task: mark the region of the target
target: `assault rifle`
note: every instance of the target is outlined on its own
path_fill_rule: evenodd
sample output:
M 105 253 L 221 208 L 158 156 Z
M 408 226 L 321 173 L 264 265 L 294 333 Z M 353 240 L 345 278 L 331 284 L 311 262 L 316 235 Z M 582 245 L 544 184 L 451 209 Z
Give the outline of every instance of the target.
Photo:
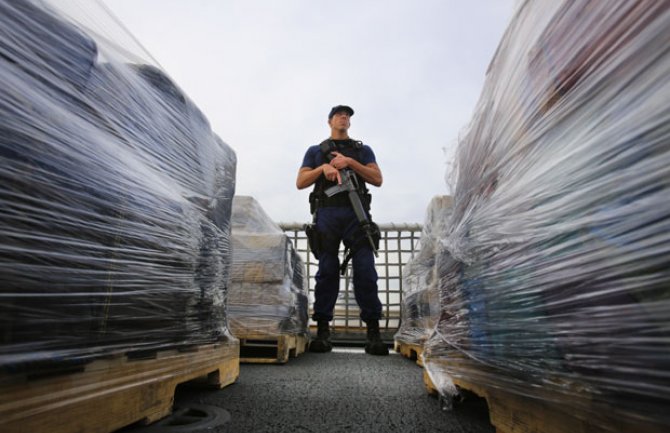
M 374 240 L 375 236 L 379 240 L 379 231 L 375 224 L 370 221 L 365 211 L 358 192 L 358 180 L 354 173 L 351 169 L 346 168 L 339 171 L 342 183 L 331 187 L 325 190 L 325 194 L 329 197 L 342 192 L 347 192 L 350 201 L 359 223 L 361 229 L 365 235 L 371 247 L 375 257 L 378 257 L 377 245 Z M 350 250 L 341 267 L 341 273 L 343 274 L 351 254 Z

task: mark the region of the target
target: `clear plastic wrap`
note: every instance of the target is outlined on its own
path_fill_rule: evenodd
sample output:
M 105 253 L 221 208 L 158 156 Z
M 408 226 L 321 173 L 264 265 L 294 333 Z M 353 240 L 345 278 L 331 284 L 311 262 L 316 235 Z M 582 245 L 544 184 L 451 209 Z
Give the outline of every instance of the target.
M 308 299 L 305 266 L 290 240 L 277 224 L 273 222 L 254 198 L 246 196 L 235 196 L 233 201 L 232 224 L 232 237 L 233 259 L 230 289 L 228 295 L 228 322 L 232 333 L 241 338 L 275 337 L 283 334 L 308 336 Z
M 448 234 L 441 239 L 446 254 L 438 255 L 441 313 L 435 332 L 426 345 L 425 356 L 430 377 L 443 395 L 453 394 L 458 380 L 545 402 L 575 418 L 606 429 L 644 431 L 629 426 L 656 425 L 659 431 L 670 429 L 670 257 L 670 7 L 668 1 L 522 1 L 491 63 L 477 110 L 457 149 L 453 214 L 448 223 Z
M 439 316 L 440 310 L 436 258 L 440 250 L 439 240 L 445 235 L 446 225 L 452 210 L 452 198 L 448 196 L 434 196 L 427 209 L 424 223 L 416 254 L 405 266 L 402 273 L 403 279 L 402 289 L 403 293 L 401 313 L 401 324 L 397 332 L 394 336 L 394 340 L 403 343 L 422 346 L 433 330 Z
M 231 338 L 226 326 L 225 299 L 230 270 L 230 217 L 235 185 L 235 152 L 213 133 L 206 118 L 160 68 L 138 61 L 142 53 L 124 56 L 124 47 L 107 37 L 113 29 L 97 29 L 96 22 L 115 22 L 100 8 L 95 22 L 78 22 L 66 17 L 48 3 L 14 0 L 0 3 L 0 187 L 0 370 L 11 373 L 64 363 L 77 363 L 118 353 L 127 354 L 208 343 Z M 119 26 L 117 34 L 128 36 Z

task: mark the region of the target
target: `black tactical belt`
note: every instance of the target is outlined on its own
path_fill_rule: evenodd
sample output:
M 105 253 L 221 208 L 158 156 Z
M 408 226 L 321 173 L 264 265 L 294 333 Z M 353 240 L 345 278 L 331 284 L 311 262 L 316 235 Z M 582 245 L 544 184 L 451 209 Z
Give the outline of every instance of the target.
M 330 197 L 325 196 L 320 199 L 318 207 L 351 207 L 351 201 L 346 193 L 341 193 Z M 369 211 L 370 201 L 371 199 L 370 194 L 363 194 L 361 197 L 361 201 L 365 209 Z
M 319 202 L 319 207 L 351 207 L 351 203 L 346 193 L 342 194 L 337 194 L 331 197 L 323 196 Z

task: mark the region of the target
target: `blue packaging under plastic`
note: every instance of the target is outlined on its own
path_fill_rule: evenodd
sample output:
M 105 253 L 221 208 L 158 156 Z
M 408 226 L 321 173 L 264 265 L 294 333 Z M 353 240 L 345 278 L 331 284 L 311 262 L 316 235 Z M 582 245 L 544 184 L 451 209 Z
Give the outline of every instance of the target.
M 446 254 L 438 256 L 441 316 L 425 352 L 428 373 L 442 395 L 453 396 L 461 382 L 541 402 L 586 426 L 623 431 L 662 431 L 670 428 L 670 290 L 670 36 L 670 3 L 662 1 L 563 2 L 521 1 L 487 72 L 486 82 L 473 119 L 459 140 L 454 177 L 454 211 L 441 242 Z
M 127 35 L 101 8 L 95 22 L 77 21 L 43 3 L 16 0 L 0 4 L 0 198 L 0 369 L 10 373 L 75 364 L 111 354 L 133 354 L 231 339 L 226 323 L 225 296 L 230 277 L 230 215 L 235 186 L 236 153 L 213 133 L 203 114 L 145 52 L 123 54 L 123 47 L 101 33 Z

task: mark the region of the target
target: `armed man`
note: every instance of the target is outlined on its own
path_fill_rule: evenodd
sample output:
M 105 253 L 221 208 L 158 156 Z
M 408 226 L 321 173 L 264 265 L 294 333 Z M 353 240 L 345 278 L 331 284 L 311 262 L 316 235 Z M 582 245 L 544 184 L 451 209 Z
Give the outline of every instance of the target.
M 388 355 L 388 348 L 381 339 L 379 325 L 382 313 L 382 306 L 378 296 L 377 275 L 375 267 L 375 257 L 379 239 L 379 230 L 370 217 L 371 196 L 366 185 L 382 186 L 382 174 L 371 147 L 349 138 L 350 119 L 355 112 L 350 106 L 338 105 L 329 110 L 328 121 L 331 131 L 330 137 L 319 144 L 308 148 L 298 173 L 296 185 L 299 190 L 315 185 L 310 197 L 310 206 L 314 219 L 313 224 L 306 227 L 311 249 L 319 263 L 316 279 L 313 320 L 317 322 L 318 329 L 316 339 L 310 343 L 310 352 L 328 352 L 332 350 L 329 322 L 333 319 L 333 313 L 340 287 L 340 273 L 344 274 L 349 258 L 352 262 L 354 295 L 361 311 L 360 316 L 367 327 L 366 353 L 374 355 Z M 338 255 L 341 241 L 345 247 L 345 257 L 341 265 Z

